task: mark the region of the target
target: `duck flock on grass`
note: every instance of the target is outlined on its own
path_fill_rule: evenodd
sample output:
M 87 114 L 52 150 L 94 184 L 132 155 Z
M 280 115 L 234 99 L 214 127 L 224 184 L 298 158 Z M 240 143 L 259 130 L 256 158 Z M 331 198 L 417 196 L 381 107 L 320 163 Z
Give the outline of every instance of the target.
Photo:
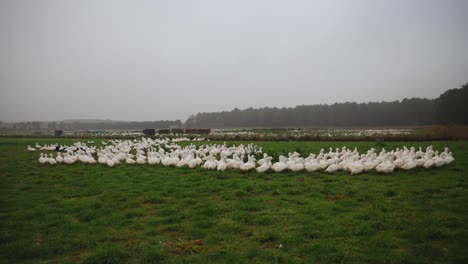
M 357 149 L 352 150 L 346 147 L 326 150 L 322 149 L 318 154 L 311 153 L 308 157 L 303 157 L 297 152 L 289 153 L 287 157 L 280 154 L 278 161 L 273 162 L 273 157 L 263 152 L 261 147 L 251 144 L 244 145 L 208 144 L 197 146 L 193 144 L 183 146 L 176 144 L 177 140 L 141 138 L 143 140 L 110 140 L 106 142 L 102 141 L 99 149 L 92 141 L 84 142 L 76 142 L 69 146 L 55 144 L 41 146 L 36 143 L 35 147 L 27 146 L 28 151 L 54 151 L 58 154 L 40 153 L 39 162 L 48 165 L 81 163 L 90 164 L 100 164 L 113 167 L 121 163 L 132 164 L 142 164 L 195 168 L 200 167 L 210 170 L 223 171 L 227 169 L 237 169 L 245 172 L 254 170 L 262 173 L 270 170 L 274 172 L 291 171 L 301 171 L 314 172 L 323 171 L 329 173 L 344 171 L 348 172 L 352 175 L 373 171 L 380 173 L 391 173 L 396 170 L 411 170 L 417 168 L 427 169 L 447 165 L 454 161 L 453 155 L 447 147 L 443 152 L 434 151 L 433 146 L 428 146 L 425 150 L 405 147 L 389 151 L 382 149 L 379 153 L 373 147 L 364 153 L 359 153 Z

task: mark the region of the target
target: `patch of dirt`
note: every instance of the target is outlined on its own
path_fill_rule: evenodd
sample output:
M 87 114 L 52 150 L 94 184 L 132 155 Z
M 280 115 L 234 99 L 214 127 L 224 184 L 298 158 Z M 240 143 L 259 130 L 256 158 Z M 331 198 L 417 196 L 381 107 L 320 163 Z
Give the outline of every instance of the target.
M 447 258 L 448 256 L 448 251 L 447 246 L 445 242 L 441 241 L 434 240 L 433 242 L 432 240 L 432 248 L 438 250 L 442 253 L 444 258 Z
M 328 195 L 324 198 L 328 201 L 336 201 L 340 200 L 349 199 L 349 197 L 345 195 L 341 194 L 337 194 L 333 195 Z
M 168 247 L 168 251 L 172 254 L 177 255 L 192 255 L 201 253 L 206 252 L 206 248 L 204 246 L 204 242 L 202 239 L 188 240 L 177 239 L 177 240 L 170 242 L 169 242 L 165 245 Z
M 218 201 L 222 200 L 221 196 L 217 195 L 213 195 L 209 197 L 209 199 L 214 201 Z
M 73 216 L 71 216 L 68 218 L 71 223 L 79 223 L 80 221 L 77 217 Z
M 395 251 L 393 252 L 401 254 L 404 253 L 409 253 L 409 250 L 407 248 L 403 247 L 399 247 L 393 250 Z

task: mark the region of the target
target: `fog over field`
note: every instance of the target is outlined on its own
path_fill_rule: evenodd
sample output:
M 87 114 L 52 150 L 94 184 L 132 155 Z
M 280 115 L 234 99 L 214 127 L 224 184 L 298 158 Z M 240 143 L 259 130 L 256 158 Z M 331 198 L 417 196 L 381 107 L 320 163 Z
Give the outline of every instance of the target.
M 468 263 L 468 0 L 117 0 L 0 0 L 0 263 L 375 263 Z
M 264 106 L 277 107 L 352 101 L 358 102 L 399 100 L 406 97 L 436 98 L 447 89 L 461 87 L 468 75 L 468 42 L 467 19 L 468 1 L 461 0 L 433 1 L 420 0 L 405 1 L 247 1 L 29 1 L 8 0 L 0 2 L 0 118 L 3 122 L 92 118 L 122 120 L 185 120 L 190 114 Z

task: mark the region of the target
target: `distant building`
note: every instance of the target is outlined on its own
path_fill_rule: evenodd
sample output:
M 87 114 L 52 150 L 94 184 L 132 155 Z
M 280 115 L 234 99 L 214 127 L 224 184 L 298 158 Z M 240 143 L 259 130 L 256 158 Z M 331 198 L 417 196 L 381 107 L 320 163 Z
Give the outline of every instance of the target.
M 211 133 L 211 129 L 200 129 L 192 128 L 188 128 L 184 130 L 185 134 L 201 134 L 206 135 Z
M 155 129 L 144 129 L 143 132 L 144 135 L 147 136 L 154 136 L 155 134 Z
M 184 134 L 184 129 L 182 128 L 172 128 L 171 131 L 171 133 L 176 134 Z
M 158 133 L 161 134 L 170 134 L 171 133 L 170 129 L 159 129 Z
M 161 134 L 194 134 L 192 135 L 201 134 L 206 135 L 211 133 L 211 129 L 205 129 L 187 128 L 186 129 L 180 128 L 174 128 L 170 129 L 159 129 L 158 133 Z

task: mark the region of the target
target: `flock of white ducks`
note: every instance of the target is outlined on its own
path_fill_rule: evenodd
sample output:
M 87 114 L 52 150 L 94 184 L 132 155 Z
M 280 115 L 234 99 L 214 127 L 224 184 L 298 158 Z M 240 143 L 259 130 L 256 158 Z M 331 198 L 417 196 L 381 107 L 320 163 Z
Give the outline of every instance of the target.
M 434 151 L 433 147 L 429 146 L 425 150 L 405 147 L 389 151 L 383 149 L 378 153 L 373 147 L 361 155 L 356 148 L 352 150 L 345 147 L 326 150 L 322 149 L 318 154 L 311 153 L 308 157 L 303 157 L 297 152 L 290 153 L 286 156 L 280 155 L 277 162 L 273 162 L 273 157 L 263 152 L 262 148 L 253 144 L 228 146 L 224 144 L 206 144 L 198 146 L 191 144 L 184 146 L 176 144 L 179 140 L 142 138 L 142 140 L 110 140 L 106 142 L 102 141 L 100 149 L 96 147 L 92 141 L 84 142 L 76 142 L 69 146 L 55 144 L 41 146 L 37 144 L 33 147 L 27 146 L 28 151 L 57 151 L 56 157 L 52 154 L 40 153 L 39 162 L 43 164 L 73 164 L 78 162 L 88 164 L 100 164 L 113 167 L 121 163 L 132 164 L 143 164 L 194 168 L 201 167 L 210 170 L 223 171 L 227 169 L 237 169 L 245 172 L 255 170 L 260 173 L 270 170 L 274 172 L 291 171 L 305 171 L 310 172 L 323 171 L 329 173 L 334 173 L 338 171 L 345 171 L 353 175 L 373 171 L 380 173 L 391 173 L 396 170 L 409 170 L 417 168 L 425 168 L 440 167 L 454 162 L 453 156 L 447 147 L 443 152 Z

